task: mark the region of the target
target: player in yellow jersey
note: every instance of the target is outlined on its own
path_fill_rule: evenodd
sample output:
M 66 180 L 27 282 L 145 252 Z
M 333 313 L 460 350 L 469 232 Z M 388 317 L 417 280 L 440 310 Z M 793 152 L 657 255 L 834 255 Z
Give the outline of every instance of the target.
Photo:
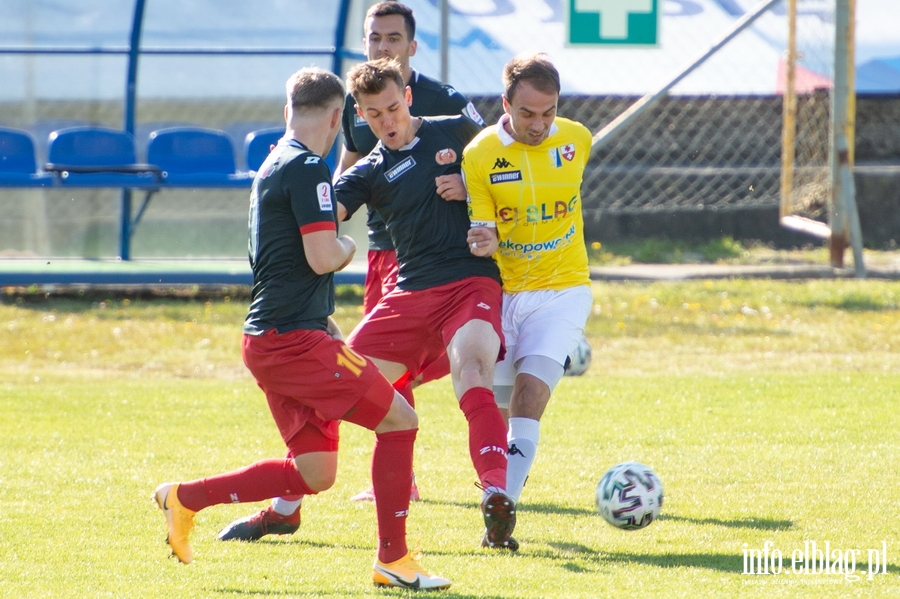
M 471 253 L 480 256 L 494 255 L 499 265 L 504 288 L 502 322 L 507 350 L 505 359 L 497 365 L 494 377 L 494 394 L 509 423 L 507 494 L 518 500 L 535 457 L 540 431 L 540 421 L 553 390 L 563 374 L 566 360 L 581 338 L 592 304 L 587 256 L 583 235 L 581 184 L 593 137 L 585 125 L 556 116 L 561 83 L 556 69 L 544 53 L 513 58 L 503 69 L 503 114 L 497 124 L 483 130 L 464 150 L 463 171 L 469 198 L 471 228 L 468 238 Z

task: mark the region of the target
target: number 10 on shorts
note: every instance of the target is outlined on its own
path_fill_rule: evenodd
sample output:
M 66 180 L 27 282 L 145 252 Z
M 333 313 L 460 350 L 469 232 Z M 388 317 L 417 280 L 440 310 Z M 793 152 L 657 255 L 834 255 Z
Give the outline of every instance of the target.
M 347 345 L 342 345 L 341 349 L 341 353 L 338 353 L 336 359 L 338 365 L 342 366 L 351 372 L 355 376 L 359 377 L 367 363 L 366 359 L 354 351 Z

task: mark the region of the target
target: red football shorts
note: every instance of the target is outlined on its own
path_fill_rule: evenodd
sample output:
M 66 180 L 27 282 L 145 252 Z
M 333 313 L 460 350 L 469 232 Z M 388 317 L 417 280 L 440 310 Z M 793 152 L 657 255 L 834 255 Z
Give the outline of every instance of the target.
M 476 276 L 425 290 L 407 291 L 396 289 L 385 295 L 375 308 L 364 317 L 347 339 L 347 344 L 360 354 L 405 365 L 413 380 L 427 368 L 430 381 L 450 373 L 449 362 L 446 358 L 446 348 L 457 331 L 467 322 L 477 319 L 490 322 L 502 343 L 498 359 L 502 359 L 504 352 L 501 322 L 501 285 L 491 278 Z M 441 372 L 437 372 L 435 364 L 443 360 L 445 365 Z
M 372 430 L 381 422 L 389 410 L 394 397 L 394 390 L 373 363 L 323 331 L 302 329 L 279 334 L 273 329 L 259 336 L 244 335 L 242 345 L 244 362 L 265 394 L 273 417 L 286 444 L 293 455 L 319 451 L 336 451 L 338 443 L 338 425 L 340 420 L 346 420 Z M 300 434 L 306 426 L 316 427 L 322 435 Z
M 367 256 L 368 267 L 366 276 L 363 302 L 364 314 L 371 312 L 381 298 L 396 287 L 398 274 L 398 264 L 395 250 L 369 250 Z

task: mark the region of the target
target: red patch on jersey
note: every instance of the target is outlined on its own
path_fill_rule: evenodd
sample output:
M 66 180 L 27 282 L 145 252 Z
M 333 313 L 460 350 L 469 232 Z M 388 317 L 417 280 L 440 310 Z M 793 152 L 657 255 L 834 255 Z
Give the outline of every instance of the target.
M 451 164 L 455 162 L 457 158 L 457 154 L 454 150 L 450 148 L 446 148 L 438 151 L 435 157 L 436 162 L 441 165 L 447 165 Z
M 560 148 L 560 152 L 563 157 L 568 161 L 572 161 L 575 156 L 575 148 L 574 144 L 567 144 Z

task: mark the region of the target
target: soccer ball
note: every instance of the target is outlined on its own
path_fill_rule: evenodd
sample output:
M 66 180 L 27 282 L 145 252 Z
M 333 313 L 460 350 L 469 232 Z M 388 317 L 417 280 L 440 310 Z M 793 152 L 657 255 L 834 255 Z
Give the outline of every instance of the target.
M 579 376 L 584 374 L 587 370 L 590 364 L 592 355 L 590 346 L 586 338 L 582 337 L 575 348 L 568 357 L 564 374 L 567 376 Z
M 599 512 L 607 522 L 616 527 L 625 530 L 635 530 L 647 527 L 658 517 L 663 501 L 663 489 L 659 478 L 651 468 L 639 462 L 625 462 L 610 468 L 601 479 L 596 489 L 596 504 Z

